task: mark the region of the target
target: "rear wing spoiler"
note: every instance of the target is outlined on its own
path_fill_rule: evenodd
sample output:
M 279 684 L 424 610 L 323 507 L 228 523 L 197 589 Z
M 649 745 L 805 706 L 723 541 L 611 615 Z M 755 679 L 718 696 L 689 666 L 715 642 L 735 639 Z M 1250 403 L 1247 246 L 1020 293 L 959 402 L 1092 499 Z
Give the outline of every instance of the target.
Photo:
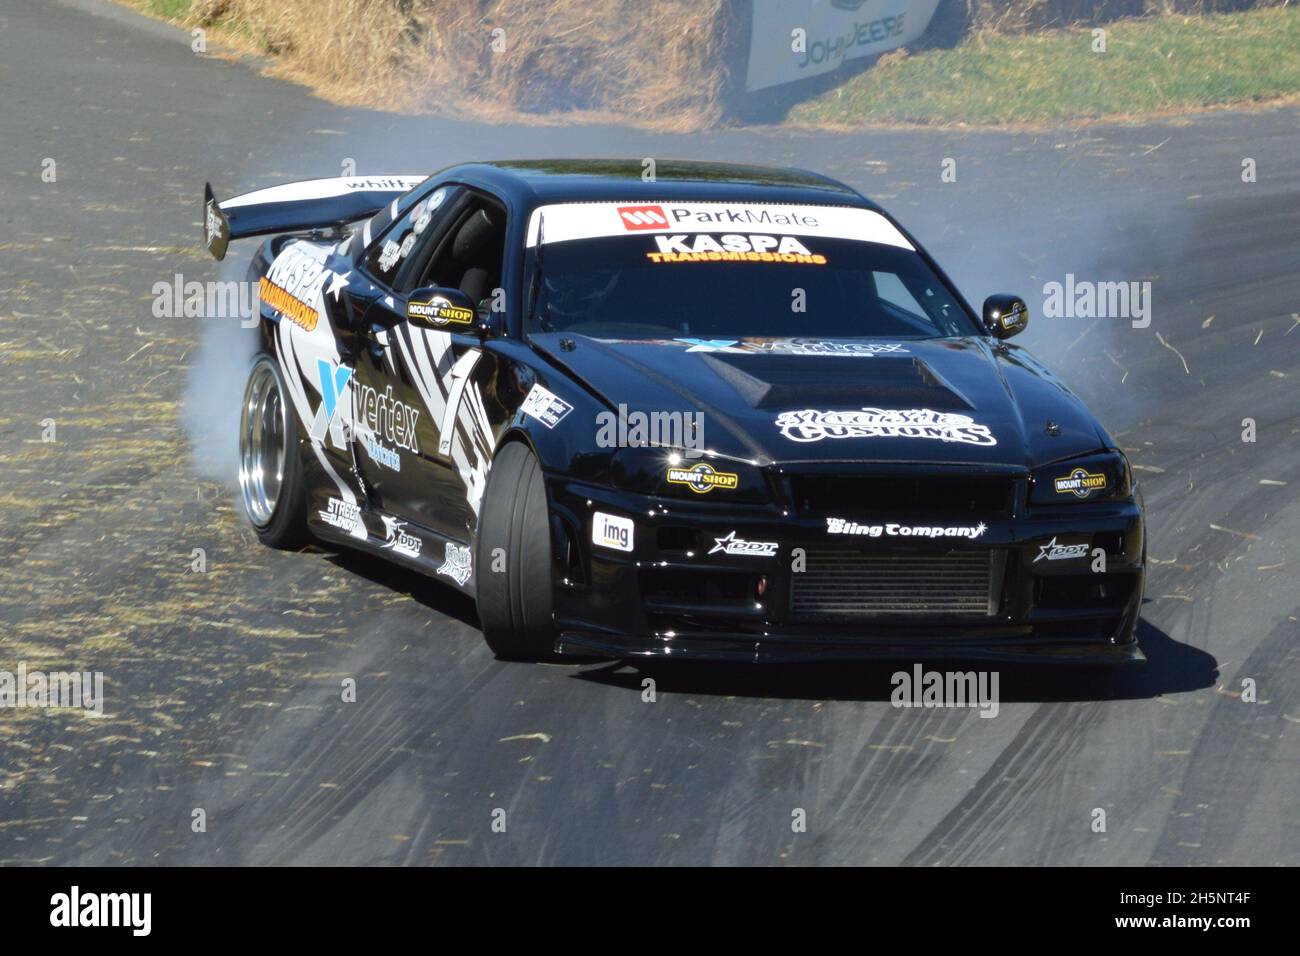
M 253 236 L 331 228 L 373 216 L 389 203 L 413 189 L 428 177 L 422 176 L 392 175 L 369 177 L 346 177 L 301 181 L 253 191 L 218 203 L 210 183 L 204 185 L 204 244 L 216 260 L 223 260 L 230 240 Z

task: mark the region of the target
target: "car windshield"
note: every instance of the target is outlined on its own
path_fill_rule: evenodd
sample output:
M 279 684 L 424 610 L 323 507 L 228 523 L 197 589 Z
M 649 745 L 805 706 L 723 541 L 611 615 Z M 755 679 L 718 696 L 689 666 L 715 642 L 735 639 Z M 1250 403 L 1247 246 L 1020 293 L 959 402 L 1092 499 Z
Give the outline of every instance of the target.
M 967 312 L 909 242 L 887 219 L 872 210 L 841 207 L 714 204 L 633 204 L 591 203 L 545 207 L 535 212 L 529 229 L 534 268 L 530 290 L 531 328 L 546 331 L 569 331 L 601 338 L 887 337 L 892 339 L 979 335 Z

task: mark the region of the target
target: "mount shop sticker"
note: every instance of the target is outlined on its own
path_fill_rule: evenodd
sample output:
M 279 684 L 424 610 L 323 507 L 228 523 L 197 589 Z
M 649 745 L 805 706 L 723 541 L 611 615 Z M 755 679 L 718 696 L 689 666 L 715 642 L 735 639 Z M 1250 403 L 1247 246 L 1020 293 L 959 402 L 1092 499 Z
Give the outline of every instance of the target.
M 1105 491 L 1108 485 L 1107 475 L 1090 473 L 1082 468 L 1076 468 L 1068 474 L 1054 479 L 1054 489 L 1057 494 L 1072 494 L 1081 499 L 1085 499 L 1097 493 Z
M 840 518 L 827 518 L 827 534 L 857 535 L 878 538 L 883 535 L 888 537 L 965 538 L 973 540 L 980 537 L 987 529 L 987 525 L 982 522 L 975 526 L 913 526 L 890 523 L 882 525 L 866 525 Z
M 998 444 L 988 427 L 977 423 L 969 416 L 923 409 L 890 410 L 866 407 L 859 410 L 841 411 L 808 409 L 780 413 L 775 421 L 783 436 L 792 441 L 804 443 L 826 439 L 863 438 L 917 438 L 991 446 Z
M 667 470 L 666 480 L 670 483 L 687 485 L 694 493 L 706 494 L 717 488 L 733 491 L 738 485 L 738 475 L 734 473 L 718 472 L 709 464 L 702 463 L 687 467 L 671 467 Z
M 874 210 L 850 207 L 766 203 L 672 202 L 648 203 L 589 202 L 545 205 L 534 210 L 529 223 L 526 246 L 536 247 L 540 233 L 545 244 L 584 239 L 624 237 L 643 241 L 645 236 L 663 232 L 675 235 L 655 235 L 657 255 L 763 254 L 780 255 L 783 241 L 788 254 L 812 255 L 803 241 L 792 237 L 812 237 L 873 242 L 910 250 L 915 248 L 889 219 Z M 804 251 L 799 252 L 792 243 L 797 243 Z
M 797 239 L 791 236 L 724 234 L 716 238 L 707 234 L 691 235 L 655 235 L 654 239 L 658 250 L 647 252 L 646 257 L 653 263 L 744 262 L 826 265 L 826 255 L 812 252 Z
M 473 309 L 452 304 L 444 297 L 436 296 L 426 302 L 410 301 L 407 307 L 407 318 L 436 327 L 443 327 L 449 325 L 468 325 L 473 322 L 475 314 Z

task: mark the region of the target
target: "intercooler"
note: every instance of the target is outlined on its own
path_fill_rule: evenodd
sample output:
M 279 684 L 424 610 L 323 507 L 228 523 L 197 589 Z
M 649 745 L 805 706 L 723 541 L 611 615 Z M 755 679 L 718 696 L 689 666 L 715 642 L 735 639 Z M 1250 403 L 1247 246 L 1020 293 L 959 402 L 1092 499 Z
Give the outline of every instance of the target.
M 869 553 L 851 545 L 828 545 L 806 549 L 806 569 L 791 575 L 790 610 L 794 616 L 821 617 L 895 615 L 958 616 L 989 615 L 997 613 L 1005 553 L 983 549 L 966 548 L 944 552 L 923 552 Z

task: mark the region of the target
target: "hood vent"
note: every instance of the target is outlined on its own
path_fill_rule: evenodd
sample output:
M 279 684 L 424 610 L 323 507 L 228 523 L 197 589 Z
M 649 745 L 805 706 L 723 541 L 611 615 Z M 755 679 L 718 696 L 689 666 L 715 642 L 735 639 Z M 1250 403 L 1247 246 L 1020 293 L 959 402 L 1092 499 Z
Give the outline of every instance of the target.
M 841 407 L 856 405 L 872 405 L 891 408 L 925 407 L 937 410 L 970 410 L 973 406 L 918 356 L 909 360 L 879 356 L 867 358 L 709 353 L 700 358 L 753 408 L 789 408 L 800 405 Z

